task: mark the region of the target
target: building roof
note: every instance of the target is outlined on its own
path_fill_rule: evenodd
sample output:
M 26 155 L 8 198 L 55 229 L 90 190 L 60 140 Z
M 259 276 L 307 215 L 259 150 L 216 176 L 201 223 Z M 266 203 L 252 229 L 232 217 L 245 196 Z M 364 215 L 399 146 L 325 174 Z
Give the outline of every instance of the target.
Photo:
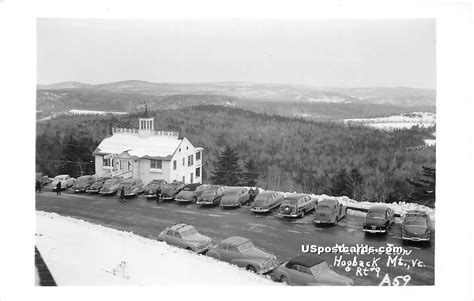
M 140 158 L 147 157 L 165 159 L 170 159 L 182 141 L 181 139 L 176 139 L 165 136 L 155 136 L 141 137 L 137 135 L 122 133 L 116 133 L 110 137 L 106 138 L 102 141 L 94 152 L 94 154 L 100 153 L 107 154 L 118 154 L 127 151 L 130 156 L 135 156 Z
M 312 254 L 303 254 L 292 259 L 288 262 L 286 266 L 290 268 L 295 265 L 298 265 L 310 268 L 317 264 L 318 264 L 324 261 L 324 259 L 316 255 Z

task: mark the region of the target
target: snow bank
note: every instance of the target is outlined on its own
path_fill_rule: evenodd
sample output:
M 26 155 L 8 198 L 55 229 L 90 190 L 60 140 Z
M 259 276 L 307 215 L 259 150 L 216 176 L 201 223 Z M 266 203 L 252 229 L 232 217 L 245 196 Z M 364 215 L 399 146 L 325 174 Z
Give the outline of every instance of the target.
M 371 207 L 377 205 L 385 205 L 391 208 L 398 214 L 402 216 L 409 210 L 421 210 L 426 212 L 429 216 L 433 227 L 435 220 L 435 209 L 427 207 L 423 205 L 412 203 L 407 203 L 403 202 L 397 203 L 366 202 L 359 202 L 351 199 L 346 196 L 338 197 L 330 196 L 324 195 L 311 195 L 316 198 L 317 198 L 318 202 L 324 199 L 335 199 L 339 201 L 343 204 L 350 207 L 368 210 Z M 365 217 L 366 213 L 354 210 L 350 210 L 350 214 Z M 401 220 L 397 218 L 397 222 L 401 222 Z
M 407 129 L 415 126 L 424 127 L 431 127 L 436 125 L 436 114 L 428 112 L 411 112 L 413 113 L 408 113 L 386 117 L 369 118 L 349 119 L 344 119 L 345 124 L 362 124 L 374 128 L 385 130 L 403 129 Z
M 187 251 L 170 246 L 165 243 L 145 238 L 129 232 L 120 231 L 80 220 L 51 213 L 36 211 L 37 223 L 36 244 L 42 256 L 58 285 L 209 285 L 278 285 L 268 278 L 251 273 L 232 265 L 204 256 L 191 253 Z

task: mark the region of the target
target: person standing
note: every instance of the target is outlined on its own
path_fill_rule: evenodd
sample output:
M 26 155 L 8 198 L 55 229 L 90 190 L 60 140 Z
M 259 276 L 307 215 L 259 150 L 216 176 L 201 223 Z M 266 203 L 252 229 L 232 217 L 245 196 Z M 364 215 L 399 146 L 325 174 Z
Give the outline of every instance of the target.
M 57 195 L 60 195 L 61 193 L 61 187 L 62 189 L 61 181 L 58 181 L 57 186 L 56 184 L 56 189 Z
M 41 184 L 39 180 L 37 180 L 35 186 L 35 190 L 38 194 L 38 191 L 40 194 L 41 190 Z
M 157 205 L 160 201 L 161 195 L 161 187 L 160 185 L 157 189 L 156 193 L 157 197 Z
M 123 202 L 124 200 L 125 202 L 125 195 L 124 186 L 122 186 L 120 191 L 120 195 L 119 200 Z

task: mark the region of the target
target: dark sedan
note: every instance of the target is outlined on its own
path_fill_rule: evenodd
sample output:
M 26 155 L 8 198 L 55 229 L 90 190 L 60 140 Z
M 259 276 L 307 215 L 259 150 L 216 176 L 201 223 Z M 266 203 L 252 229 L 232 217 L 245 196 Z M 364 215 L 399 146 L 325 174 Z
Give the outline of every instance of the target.
M 217 187 L 216 187 L 205 190 L 202 194 L 198 199 L 196 203 L 196 204 L 201 205 L 219 205 L 223 194 L 225 190 L 225 187 L 221 186 Z
M 388 206 L 382 205 L 376 205 L 369 209 L 363 224 L 363 231 L 370 233 L 387 233 L 390 228 L 394 222 L 394 213 L 393 209 L 389 208 Z
M 76 181 L 72 188 L 75 193 L 80 192 L 84 192 L 95 182 L 95 178 L 91 175 L 86 175 L 88 176 L 82 176 L 76 179 Z
M 174 182 L 166 184 L 162 187 L 162 199 L 165 200 L 173 200 L 175 197 L 179 192 L 185 185 L 183 182 L 178 181 L 174 181 Z
M 340 202 L 336 199 L 324 199 L 316 205 L 314 224 L 336 224 L 347 215 L 347 207 Z
M 144 193 L 147 198 L 153 198 L 157 197 L 157 194 L 158 188 L 162 189 L 165 184 L 166 186 L 167 182 L 163 179 L 155 179 L 151 181 L 147 184 L 147 185 Z
M 209 185 L 204 185 L 197 183 L 193 184 L 189 184 L 183 187 L 183 188 L 175 197 L 175 201 L 178 202 L 184 203 L 189 202 L 197 202 L 198 199 L 207 188 L 205 188 Z
M 122 177 L 117 177 L 119 178 L 113 178 L 105 181 L 104 185 L 102 187 L 99 192 L 102 195 L 110 195 L 115 194 L 118 192 L 120 183 L 124 180 Z
M 430 219 L 429 215 L 426 212 L 418 210 L 408 210 L 403 218 L 402 227 L 402 241 L 419 241 L 430 242 L 431 238 Z
M 91 193 L 98 193 L 103 186 L 106 181 L 110 179 L 111 178 L 105 177 L 101 177 L 103 178 L 98 178 L 87 190 L 86 188 L 86 192 Z

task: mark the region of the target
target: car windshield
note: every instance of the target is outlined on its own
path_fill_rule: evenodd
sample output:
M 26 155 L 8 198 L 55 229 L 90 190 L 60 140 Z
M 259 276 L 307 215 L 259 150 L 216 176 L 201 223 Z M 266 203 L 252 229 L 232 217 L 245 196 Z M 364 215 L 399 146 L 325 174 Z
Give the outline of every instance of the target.
M 321 205 L 316 207 L 318 208 L 316 210 L 318 211 L 325 212 L 329 212 L 333 209 L 330 207 L 325 205 Z
M 60 177 L 55 177 L 55 181 L 64 181 L 65 179 L 66 178 Z
M 85 178 L 81 177 L 77 179 L 77 182 L 87 182 L 89 179 L 90 178 L 84 177 Z
M 204 195 L 214 195 L 218 192 L 215 190 L 208 190 L 204 192 Z
M 425 217 L 421 216 L 409 216 L 411 217 L 407 217 L 406 220 L 405 224 L 407 225 L 420 226 L 427 226 L 427 222 Z
M 187 229 L 180 232 L 180 233 L 183 238 L 197 233 L 197 230 L 194 228 L 189 228 Z
M 251 241 L 247 241 L 243 243 L 238 246 L 238 250 L 241 252 L 243 252 L 249 249 L 254 247 L 253 243 Z
M 381 220 L 385 219 L 385 214 L 383 213 L 368 213 L 367 215 L 367 219 L 376 219 Z
M 329 269 L 328 263 L 324 261 L 320 263 L 316 265 L 315 265 L 310 269 L 313 275 L 316 275 L 325 270 Z
M 297 200 L 293 199 L 288 199 L 284 201 L 284 204 L 293 205 L 293 206 L 297 204 Z
M 111 185 L 112 185 L 116 183 L 116 179 L 110 179 L 106 181 L 105 181 L 104 185 L 108 185 L 106 186 Z
M 147 185 L 149 188 L 154 187 L 160 186 L 160 183 L 158 182 L 151 182 Z

